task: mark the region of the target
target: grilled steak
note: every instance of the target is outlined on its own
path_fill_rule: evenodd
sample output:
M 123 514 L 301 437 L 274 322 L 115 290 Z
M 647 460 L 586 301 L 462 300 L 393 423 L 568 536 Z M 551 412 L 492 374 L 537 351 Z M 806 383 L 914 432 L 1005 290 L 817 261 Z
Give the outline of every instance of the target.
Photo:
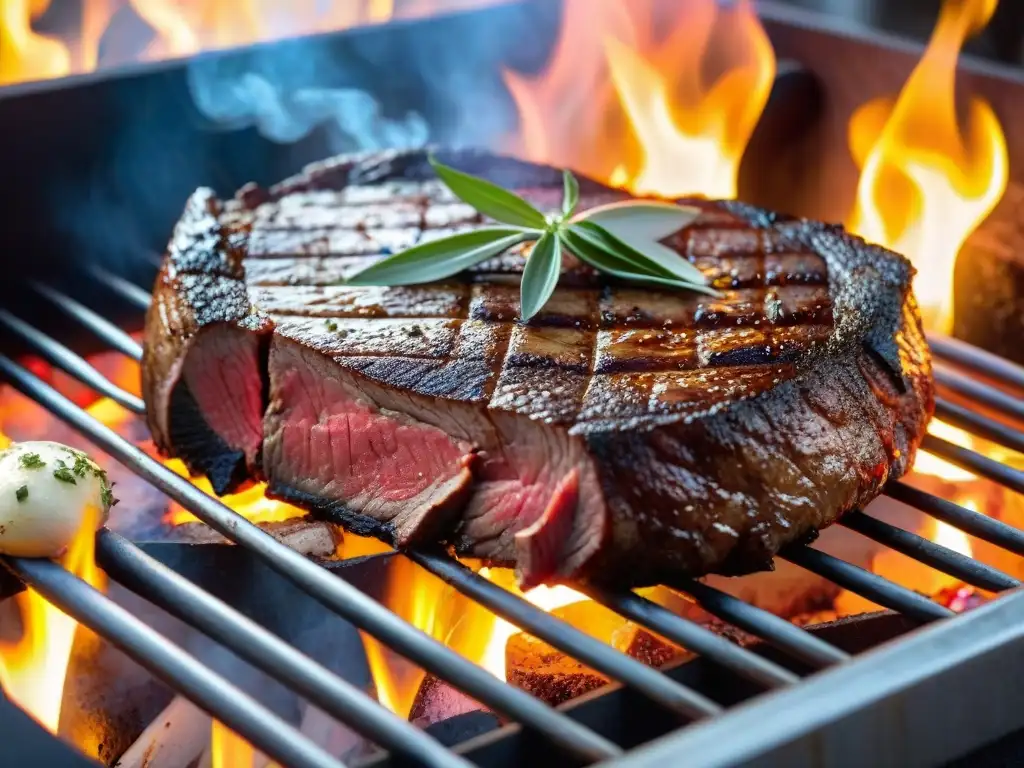
M 735 202 L 687 201 L 702 208 L 700 219 L 664 241 L 701 268 L 722 292 L 717 298 L 609 282 L 567 254 L 557 294 L 528 325 L 518 321 L 518 275 L 524 264 L 522 247 L 477 267 L 459 280 L 400 288 L 352 288 L 339 282 L 377 257 L 482 221 L 435 179 L 423 152 L 337 157 L 267 190 L 249 186 L 228 202 L 201 188 L 191 198 L 169 244 L 147 323 L 144 387 L 150 425 L 160 449 L 208 475 L 219 493 L 252 478 L 265 479 L 271 494 L 404 548 L 445 541 L 461 554 L 517 567 L 524 586 L 562 578 L 592 577 L 638 583 L 671 574 L 737 573 L 770 567 L 773 554 L 871 500 L 886 481 L 908 469 L 934 404 L 930 363 L 910 285 L 912 268 L 904 258 L 846 234 L 841 227 L 779 216 Z M 479 153 L 448 153 L 441 160 L 519 191 L 542 209 L 558 207 L 562 175 L 553 169 Z M 611 202 L 623 194 L 582 179 L 581 207 Z

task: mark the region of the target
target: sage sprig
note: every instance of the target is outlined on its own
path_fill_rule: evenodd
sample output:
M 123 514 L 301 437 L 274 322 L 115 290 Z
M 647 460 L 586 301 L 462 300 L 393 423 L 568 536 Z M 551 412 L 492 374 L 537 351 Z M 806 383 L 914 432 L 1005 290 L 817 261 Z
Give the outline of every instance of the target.
M 521 318 L 526 321 L 540 311 L 552 295 L 560 277 L 563 248 L 598 271 L 623 280 L 715 295 L 700 270 L 659 241 L 691 223 L 700 213 L 696 208 L 655 201 L 625 201 L 595 208 L 574 216 L 579 198 L 579 182 L 569 170 L 563 171 L 563 200 L 560 212 L 546 215 L 523 198 L 491 182 L 457 170 L 429 158 L 436 174 L 457 197 L 500 224 L 421 243 L 369 266 L 347 279 L 349 285 L 409 285 L 443 280 L 525 242 L 535 242 L 528 256 L 521 281 Z

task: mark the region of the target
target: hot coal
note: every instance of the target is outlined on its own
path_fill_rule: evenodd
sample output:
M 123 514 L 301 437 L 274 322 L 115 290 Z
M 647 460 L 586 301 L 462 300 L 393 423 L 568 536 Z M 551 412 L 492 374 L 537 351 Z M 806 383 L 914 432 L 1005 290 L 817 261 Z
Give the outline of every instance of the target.
M 846 235 L 839 227 L 783 217 L 736 203 L 698 201 L 702 218 L 665 242 L 692 260 L 724 292 L 719 299 L 601 284 L 594 273 L 568 258 L 562 288 L 530 324 L 516 323 L 520 251 L 482 265 L 465 281 L 390 289 L 342 287 L 337 281 L 383 254 L 454 228 L 478 226 L 481 219 L 434 180 L 423 152 L 337 158 L 268 190 L 250 187 L 226 203 L 204 189 L 192 196 L 169 244 L 148 322 L 144 383 L 150 425 L 160 449 L 182 457 L 223 492 L 249 476 L 266 478 L 270 492 L 347 526 L 405 547 L 447 539 L 461 554 L 516 567 L 524 585 L 589 575 L 639 583 L 670 573 L 743 572 L 766 568 L 779 547 L 806 536 L 877 495 L 885 481 L 907 470 L 933 403 L 930 369 L 905 259 Z M 561 175 L 555 170 L 474 152 L 442 158 L 517 190 L 546 209 L 561 195 Z M 620 197 L 621 193 L 584 180 L 583 208 Z

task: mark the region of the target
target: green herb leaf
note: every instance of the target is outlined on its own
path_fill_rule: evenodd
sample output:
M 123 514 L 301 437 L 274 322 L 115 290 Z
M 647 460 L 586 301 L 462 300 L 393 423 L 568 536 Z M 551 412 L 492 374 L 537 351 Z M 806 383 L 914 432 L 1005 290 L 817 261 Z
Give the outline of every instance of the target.
M 624 280 L 677 289 L 683 289 L 708 295 L 718 295 L 715 290 L 706 285 L 690 283 L 676 279 L 664 277 L 646 272 L 633 270 L 632 265 L 611 254 L 580 236 L 575 228 L 567 228 L 559 231 L 559 236 L 565 245 L 576 257 L 599 271 Z
M 567 169 L 563 171 L 563 182 L 564 192 L 562 212 L 565 217 L 570 217 L 577 207 L 579 196 L 579 185 L 578 181 L 572 172 Z
M 707 283 L 703 273 L 692 264 L 667 247 L 652 241 L 635 245 L 624 241 L 616 235 L 598 223 L 587 220 L 569 226 L 581 231 L 582 235 L 594 241 L 603 248 L 633 262 L 639 270 L 698 284 Z
M 533 248 L 527 260 L 521 280 L 521 316 L 524 321 L 529 320 L 547 303 L 555 289 L 561 272 L 561 244 L 559 238 L 554 233 L 545 233 Z
M 26 453 L 19 456 L 19 463 L 22 468 L 29 469 L 35 469 L 44 467 L 45 463 L 41 458 L 38 453 Z
M 430 162 L 437 175 L 453 193 L 466 203 L 474 207 L 477 211 L 502 223 L 542 230 L 548 225 L 545 216 L 524 199 L 487 180 L 467 174 L 445 165 L 431 157 Z
M 579 234 L 610 254 L 630 263 L 633 270 L 639 273 L 648 273 L 698 285 L 706 285 L 706 279 L 702 272 L 693 265 L 667 248 L 655 243 L 648 243 L 642 251 L 621 240 L 598 224 L 588 221 L 569 226 L 576 229 Z
M 515 245 L 539 237 L 539 233 L 512 228 L 493 227 L 470 231 L 420 244 L 384 259 L 351 276 L 346 282 L 350 285 L 407 285 L 431 282 L 447 278 L 501 253 Z
M 689 225 L 699 217 L 700 209 L 668 202 L 647 200 L 625 200 L 588 209 L 575 217 L 574 222 L 591 221 L 599 224 L 624 240 L 629 241 L 635 237 L 650 240 L 660 240 L 671 235 Z
M 59 466 L 53 473 L 54 478 L 63 482 L 75 485 L 77 484 L 75 478 L 70 469 L 66 466 Z
M 27 499 L 29 495 L 29 491 L 27 485 L 23 485 L 16 489 L 16 498 L 19 503 L 23 502 Z

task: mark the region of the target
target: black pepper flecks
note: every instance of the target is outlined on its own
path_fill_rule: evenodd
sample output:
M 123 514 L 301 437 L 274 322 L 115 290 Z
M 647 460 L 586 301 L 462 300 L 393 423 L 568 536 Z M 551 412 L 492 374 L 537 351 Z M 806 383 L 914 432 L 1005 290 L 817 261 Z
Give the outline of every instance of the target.
M 29 491 L 27 485 L 23 485 L 17 489 L 15 494 L 18 502 L 23 502 L 27 499 L 29 495 Z

